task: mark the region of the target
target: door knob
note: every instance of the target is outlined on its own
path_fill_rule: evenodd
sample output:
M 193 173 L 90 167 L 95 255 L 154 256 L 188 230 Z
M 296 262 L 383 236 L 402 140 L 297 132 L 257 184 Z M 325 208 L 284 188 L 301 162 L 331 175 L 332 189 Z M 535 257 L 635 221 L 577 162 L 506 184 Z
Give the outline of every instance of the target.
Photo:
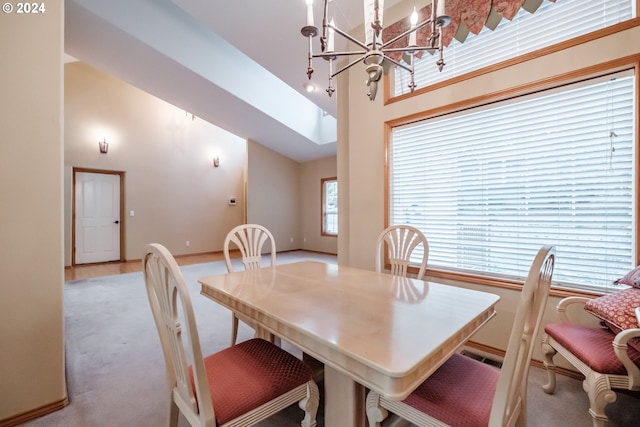
M 119 221 L 117 220 L 114 221 L 115 224 L 119 224 Z

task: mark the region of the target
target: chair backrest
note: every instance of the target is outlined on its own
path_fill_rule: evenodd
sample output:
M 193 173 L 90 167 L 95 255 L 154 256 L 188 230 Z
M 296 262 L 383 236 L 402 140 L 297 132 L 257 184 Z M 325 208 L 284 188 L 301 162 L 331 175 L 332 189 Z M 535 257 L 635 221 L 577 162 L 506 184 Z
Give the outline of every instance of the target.
M 188 290 L 181 272 L 174 258 L 166 248 L 159 244 L 148 244 L 145 248 L 146 253 L 143 262 L 144 279 L 151 309 L 159 335 L 165 360 L 171 395 L 178 407 L 192 425 L 215 426 L 216 422 L 194 314 Z M 193 356 L 192 365 L 196 394 L 194 395 L 191 379 L 189 375 L 187 353 Z M 186 332 L 186 343 L 189 347 L 190 353 L 185 352 L 185 341 L 182 334 Z
M 261 268 L 262 254 L 263 247 L 268 240 L 271 245 L 271 266 L 275 265 L 276 259 L 276 250 L 275 241 L 270 231 L 266 228 L 257 224 L 243 224 L 234 228 L 227 234 L 223 248 L 226 265 L 229 272 L 233 272 L 231 258 L 229 252 L 230 243 L 234 243 L 240 251 L 242 256 L 242 261 L 246 270 Z
M 517 419 L 525 409 L 527 381 L 534 345 L 545 308 L 552 280 L 555 258 L 555 248 L 551 246 L 543 246 L 538 252 L 532 264 L 520 295 L 515 317 L 499 378 L 492 407 L 489 426 L 514 426 Z
M 410 258 L 415 249 L 422 243 L 423 249 L 423 255 L 419 267 L 417 278 L 422 279 L 425 271 L 429 253 L 428 241 L 422 232 L 413 226 L 403 225 L 395 225 L 387 228 L 379 235 L 376 245 L 376 271 L 381 273 L 383 266 L 386 245 L 391 274 L 398 276 L 406 277 L 408 268 L 410 264 Z

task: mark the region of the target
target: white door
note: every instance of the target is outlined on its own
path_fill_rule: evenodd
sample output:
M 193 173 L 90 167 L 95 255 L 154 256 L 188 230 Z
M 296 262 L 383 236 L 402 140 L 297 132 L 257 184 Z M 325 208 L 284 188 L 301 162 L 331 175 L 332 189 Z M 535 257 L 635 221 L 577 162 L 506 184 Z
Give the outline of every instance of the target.
M 80 172 L 75 172 L 75 263 L 79 264 L 116 261 L 120 259 L 120 176 L 116 174 L 111 174 Z

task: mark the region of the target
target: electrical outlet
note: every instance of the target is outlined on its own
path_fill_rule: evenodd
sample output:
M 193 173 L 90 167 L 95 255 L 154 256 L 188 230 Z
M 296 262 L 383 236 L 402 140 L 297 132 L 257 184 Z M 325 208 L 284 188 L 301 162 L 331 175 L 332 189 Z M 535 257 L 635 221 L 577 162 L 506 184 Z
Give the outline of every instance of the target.
M 188 248 L 190 246 L 190 242 L 188 239 L 185 244 Z
M 294 242 L 294 238 L 292 237 L 290 237 L 290 242 L 293 243 Z

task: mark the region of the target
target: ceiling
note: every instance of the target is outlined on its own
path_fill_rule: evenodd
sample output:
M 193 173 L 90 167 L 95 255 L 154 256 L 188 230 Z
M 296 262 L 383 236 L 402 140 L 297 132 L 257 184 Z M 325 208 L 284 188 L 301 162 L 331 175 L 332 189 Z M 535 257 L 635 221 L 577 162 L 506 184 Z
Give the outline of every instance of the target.
M 307 93 L 303 86 L 307 79 L 307 41 L 300 33 L 300 29 L 306 22 L 306 5 L 304 0 L 243 0 L 227 1 L 215 0 L 65 0 L 65 53 L 93 66 L 243 138 L 250 139 L 299 162 L 336 155 L 336 98 L 340 93 L 339 89 L 330 99 L 325 91 L 328 71 L 327 61 L 314 59 L 313 83 L 322 88 L 314 93 Z M 331 14 L 340 28 L 353 29 L 363 22 L 362 0 L 335 0 L 330 3 Z M 316 0 L 314 4 L 314 18 L 317 26 L 322 21 L 322 1 Z M 345 50 L 347 46 L 336 39 L 336 50 Z M 387 0 L 387 8 L 401 0 Z

